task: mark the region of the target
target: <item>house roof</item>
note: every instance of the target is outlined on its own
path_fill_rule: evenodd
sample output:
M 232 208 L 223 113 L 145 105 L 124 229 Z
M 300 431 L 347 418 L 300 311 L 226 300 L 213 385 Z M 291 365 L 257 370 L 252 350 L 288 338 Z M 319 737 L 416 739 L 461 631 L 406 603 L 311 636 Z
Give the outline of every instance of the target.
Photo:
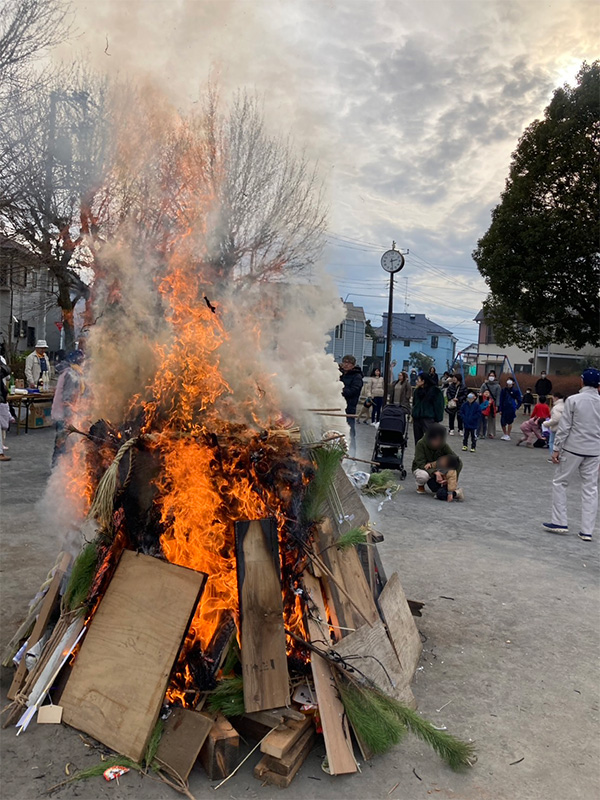
M 473 321 L 480 322 L 484 321 L 484 316 L 483 309 L 479 309 L 481 310 L 479 311 Z
M 365 313 L 363 308 L 359 306 L 355 306 L 352 302 L 343 302 L 346 309 L 346 319 L 351 320 L 366 321 Z
M 394 313 L 392 320 L 392 338 L 399 339 L 417 341 L 423 341 L 433 334 L 452 336 L 452 332 L 429 319 L 423 314 Z M 387 313 L 383 313 L 383 325 L 377 329 L 378 335 L 385 336 L 387 325 Z

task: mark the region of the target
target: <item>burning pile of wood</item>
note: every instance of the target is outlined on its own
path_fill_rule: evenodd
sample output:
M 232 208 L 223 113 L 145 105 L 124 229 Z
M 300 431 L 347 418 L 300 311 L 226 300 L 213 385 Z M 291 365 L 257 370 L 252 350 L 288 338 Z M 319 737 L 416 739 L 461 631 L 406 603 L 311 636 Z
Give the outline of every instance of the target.
M 323 767 L 331 776 L 357 772 L 358 763 L 395 744 L 407 728 L 426 739 L 453 767 L 472 761 L 472 747 L 438 731 L 418 715 L 410 686 L 421 652 L 420 637 L 396 573 L 386 580 L 362 499 L 340 465 L 344 450 L 331 443 L 305 445 L 283 430 L 257 432 L 239 425 L 223 425 L 220 430 L 157 434 L 143 420 L 116 430 L 103 421 L 93 426 L 86 437 L 86 459 L 96 495 L 89 511 L 97 529 L 71 566 L 69 556 L 61 556 L 50 582 L 11 644 L 10 659 L 18 648 L 20 658 L 9 694 L 12 703 L 4 721 L 24 730 L 36 713 L 42 714 L 51 700 L 57 718 L 98 740 L 118 754 L 112 764 L 143 770 L 153 766 L 166 781 L 189 796 L 188 777 L 198 759 L 211 780 L 227 778 L 238 765 L 240 736 L 258 739 L 253 775 L 260 781 L 286 787 L 292 780 L 321 734 L 327 755 Z

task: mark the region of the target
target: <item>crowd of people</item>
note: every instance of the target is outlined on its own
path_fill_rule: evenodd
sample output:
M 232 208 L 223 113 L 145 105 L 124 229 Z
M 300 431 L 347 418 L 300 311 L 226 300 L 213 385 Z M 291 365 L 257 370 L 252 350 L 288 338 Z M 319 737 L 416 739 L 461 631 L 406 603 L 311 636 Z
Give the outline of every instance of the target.
M 566 489 L 576 472 L 582 480 L 582 518 L 580 539 L 591 541 L 598 505 L 598 476 L 600 468 L 600 371 L 591 367 L 583 371 L 580 392 L 568 398 L 554 389 L 545 371 L 535 383 L 534 392 L 530 387 L 522 394 L 513 375 L 506 377 L 503 385 L 493 369 L 479 387 L 468 387 L 462 374 L 446 372 L 440 378 L 433 366 L 428 372 L 402 371 L 390 385 L 387 398 L 380 368 L 376 367 L 368 378 L 364 378 L 354 356 L 343 357 L 340 367 L 349 426 L 351 455 L 355 453 L 355 420 L 378 425 L 385 403 L 401 408 L 411 417 L 415 449 L 412 468 L 418 495 L 431 494 L 437 499 L 449 502 L 464 500 L 464 491 L 457 485 L 463 464 L 447 441 L 447 436 L 462 435 L 462 452 L 477 453 L 477 441 L 496 438 L 498 417 L 502 432 L 501 441 L 512 442 L 512 431 L 520 408 L 525 418 L 519 425 L 521 435 L 515 445 L 547 448 L 550 454 L 549 461 L 557 465 L 553 483 L 552 522 L 543 524 L 545 531 L 567 533 Z

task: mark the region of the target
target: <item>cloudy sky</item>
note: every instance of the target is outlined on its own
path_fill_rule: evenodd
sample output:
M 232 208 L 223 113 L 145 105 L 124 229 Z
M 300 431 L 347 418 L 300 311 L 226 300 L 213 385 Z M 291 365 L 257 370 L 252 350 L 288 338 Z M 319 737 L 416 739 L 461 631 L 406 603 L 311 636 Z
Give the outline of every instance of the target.
M 192 103 L 211 68 L 226 89 L 247 85 L 263 95 L 270 124 L 286 132 L 291 128 L 298 145 L 318 160 L 326 182 L 330 217 L 326 267 L 338 279 L 340 295 L 363 306 L 376 325 L 387 307 L 385 281 L 378 257 L 392 242 L 411 251 L 398 283 L 396 310 L 404 310 L 406 287 L 410 312 L 424 313 L 454 331 L 461 347 L 477 338 L 473 319 L 486 292 L 470 255 L 504 186 L 511 154 L 524 127 L 542 114 L 554 87 L 573 80 L 581 61 L 598 57 L 600 4 L 583 0 L 259 0 L 76 0 L 78 36 L 69 46 L 107 70 L 124 74 L 137 69 L 161 84 L 178 104 Z

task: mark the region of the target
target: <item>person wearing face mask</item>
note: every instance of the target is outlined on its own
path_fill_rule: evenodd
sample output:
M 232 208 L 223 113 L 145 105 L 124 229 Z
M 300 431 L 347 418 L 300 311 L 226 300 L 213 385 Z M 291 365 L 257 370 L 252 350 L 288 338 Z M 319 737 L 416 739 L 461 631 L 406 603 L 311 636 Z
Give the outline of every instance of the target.
M 539 396 L 550 396 L 552 393 L 552 382 L 548 379 L 545 371 L 542 371 L 540 379 L 537 380 L 535 386 L 535 393 Z
M 489 438 L 495 438 L 496 434 L 496 411 L 499 407 L 500 396 L 501 392 L 501 387 L 497 380 L 496 371 L 490 370 L 486 381 L 480 386 L 480 395 L 487 391 L 490 395 L 493 401 L 493 406 L 490 412 L 487 416 L 487 434 Z
M 502 440 L 507 441 L 511 440 L 510 436 L 513 423 L 515 419 L 517 410 L 520 406 L 522 401 L 521 393 L 515 384 L 512 378 L 507 378 L 506 385 L 500 392 L 499 409 L 501 416 L 501 424 L 503 432 Z
M 481 417 L 481 410 L 479 405 L 476 401 L 476 395 L 473 391 L 467 393 L 467 398 L 461 407 L 460 412 L 463 422 L 464 429 L 463 444 L 462 450 L 467 451 L 469 436 L 471 437 L 471 445 L 470 452 L 476 453 L 476 446 L 477 432 Z

